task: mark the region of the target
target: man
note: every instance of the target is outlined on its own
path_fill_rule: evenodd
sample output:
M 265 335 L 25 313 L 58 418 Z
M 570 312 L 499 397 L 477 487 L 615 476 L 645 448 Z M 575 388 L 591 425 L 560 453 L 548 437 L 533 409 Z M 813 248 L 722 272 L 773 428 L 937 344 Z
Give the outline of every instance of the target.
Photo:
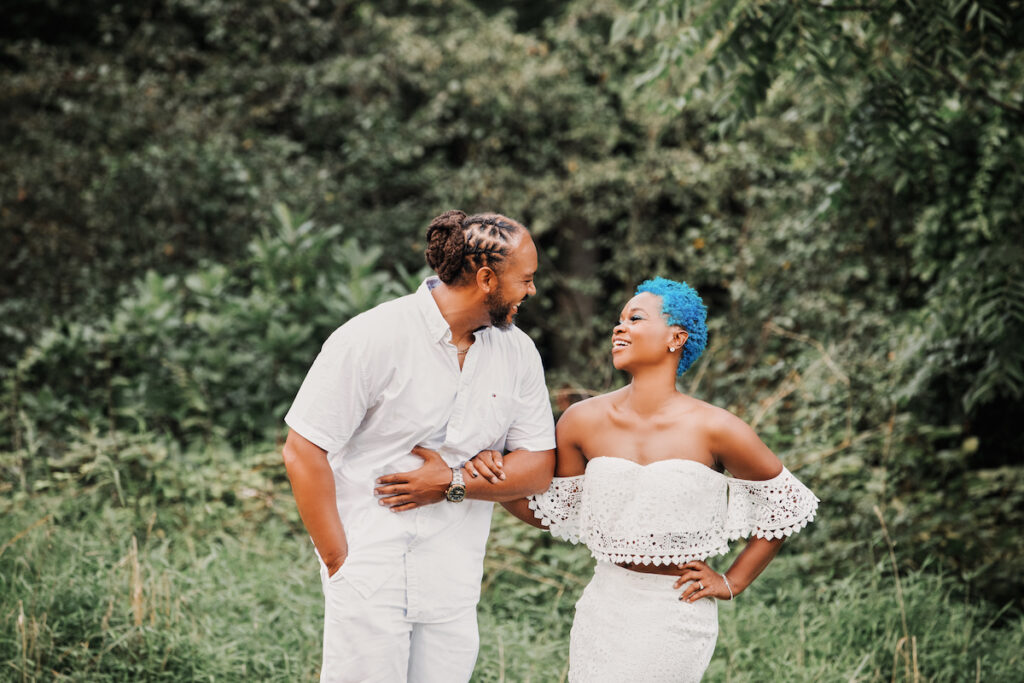
M 427 231 L 427 262 L 439 275 L 424 282 L 417 292 L 366 311 L 338 328 L 325 343 L 285 419 L 290 430 L 282 453 L 300 514 L 319 554 L 325 600 L 324 653 L 320 680 L 443 683 L 470 680 L 478 649 L 476 610 L 493 501 L 510 501 L 547 489 L 554 469 L 554 427 L 539 355 L 529 337 L 512 325 L 520 304 L 533 293 L 538 253 L 525 227 L 499 214 L 468 215 L 452 210 L 434 219 Z M 462 466 L 483 450 L 508 451 L 496 477 L 463 477 Z

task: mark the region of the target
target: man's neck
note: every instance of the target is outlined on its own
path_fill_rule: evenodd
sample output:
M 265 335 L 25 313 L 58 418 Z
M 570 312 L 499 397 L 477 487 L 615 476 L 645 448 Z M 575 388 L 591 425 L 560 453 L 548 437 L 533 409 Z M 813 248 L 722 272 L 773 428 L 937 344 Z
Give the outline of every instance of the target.
M 465 288 L 457 288 L 451 287 L 442 282 L 438 284 L 430 291 L 441 314 L 448 324 L 452 334 L 452 340 L 457 344 L 462 341 L 471 338 L 473 332 L 489 324 L 487 313 L 485 308 L 477 295 Z

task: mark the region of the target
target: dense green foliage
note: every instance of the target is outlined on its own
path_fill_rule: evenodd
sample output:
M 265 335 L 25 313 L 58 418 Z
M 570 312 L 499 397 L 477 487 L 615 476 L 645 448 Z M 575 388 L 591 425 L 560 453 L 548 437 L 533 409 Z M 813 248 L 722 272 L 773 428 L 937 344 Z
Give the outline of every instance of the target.
M 865 503 L 894 505 L 901 537 L 915 540 L 918 560 L 932 554 L 952 558 L 964 575 L 981 575 L 1006 597 L 1020 592 L 1011 568 L 1021 560 L 1010 528 L 1021 524 L 1023 439 L 1018 426 L 1024 414 L 1024 251 L 1019 238 L 1024 221 L 1024 193 L 1024 3 L 959 1 L 852 3 L 737 2 L 645 0 L 617 18 L 613 36 L 646 54 L 649 70 L 634 77 L 634 84 L 657 90 L 685 116 L 690 110 L 711 111 L 710 123 L 724 139 L 741 143 L 788 122 L 799 125 L 803 135 L 775 167 L 802 196 L 773 192 L 748 216 L 759 223 L 750 236 L 751 271 L 746 283 L 761 290 L 733 297 L 735 305 L 753 304 L 740 319 L 766 319 L 767 333 L 816 347 L 847 402 L 844 439 L 821 453 L 849 472 L 850 512 L 866 513 Z M 805 430 L 823 406 L 837 419 L 839 400 L 822 399 L 780 415 L 779 425 Z M 799 374 L 779 387 L 779 398 L 798 392 L 806 376 L 799 360 L 784 369 Z
M 520 324 L 539 342 L 555 407 L 622 383 L 609 363 L 607 338 L 622 304 L 638 281 L 656 274 L 688 280 L 710 307 L 708 352 L 680 381 L 681 389 L 740 414 L 825 501 L 818 521 L 793 541 L 737 620 L 724 608 L 722 641 L 710 677 L 723 681 L 799 661 L 808 680 L 901 678 L 914 662 L 928 678 L 1002 680 L 1019 665 L 1022 548 L 1016 536 L 1024 520 L 1024 271 L 1021 234 L 1024 188 L 1024 13 L 1020 2 L 821 3 L 648 0 L 631 8 L 618 2 L 502 3 L 420 0 L 373 3 L 159 0 L 122 4 L 86 3 L 13 3 L 0 30 L 0 134 L 6 142 L 0 165 L 0 489 L 2 500 L 0 661 L 31 679 L 53 669 L 98 681 L 148 676 L 294 679 L 315 670 L 315 578 L 307 576 L 301 530 L 273 444 L 282 437 L 281 417 L 326 334 L 353 314 L 411 289 L 423 275 L 422 235 L 429 218 L 448 208 L 501 211 L 530 225 L 540 248 L 539 296 L 524 307 Z M 499 517 L 487 571 L 481 680 L 559 680 L 573 598 L 590 569 L 586 557 Z M 902 626 L 876 508 L 890 527 L 904 584 L 908 626 Z M 147 601 L 178 592 L 184 602 L 146 603 L 142 625 L 124 602 L 137 560 Z M 263 610 L 219 613 L 207 594 L 233 588 Z M 777 651 L 756 630 L 804 634 L 798 648 Z M 296 609 L 280 600 L 279 585 L 295 586 Z M 260 624 L 259 647 L 245 641 L 248 623 Z M 930 627 L 945 623 L 971 623 L 965 634 Z
M 910 347 L 903 360 L 914 372 L 901 397 L 924 401 L 923 411 L 941 420 L 980 415 L 997 403 L 1020 402 L 1024 395 L 1024 347 L 1014 342 L 1024 330 L 1024 291 L 1018 277 L 1024 268 L 1024 250 L 1018 238 L 1024 221 L 1022 159 L 1024 136 L 1024 2 L 954 0 L 925 2 L 897 0 L 870 4 L 646 0 L 616 20 L 616 36 L 656 37 L 654 66 L 639 80 L 643 82 L 685 67 L 677 102 L 684 110 L 709 100 L 719 130 L 728 132 L 754 117 L 797 118 L 816 133 L 814 177 L 827 182 L 820 202 L 804 205 L 801 218 L 815 221 L 821 234 L 842 237 L 834 252 L 849 264 L 851 251 L 861 251 L 870 269 L 856 276 L 852 299 L 878 298 L 871 285 L 900 286 L 889 306 L 896 312 L 917 311 L 915 329 L 898 329 Z M 1009 454 L 989 454 L 990 461 L 1010 462 Z M 941 400 L 950 395 L 960 400 L 948 406 Z M 807 158 L 788 166 L 806 166 Z
M 9 381 L 18 412 L 13 435 L 15 450 L 27 449 L 21 476 L 28 479 L 49 467 L 46 461 L 31 455 L 61 448 L 68 430 L 134 428 L 168 433 L 186 442 L 229 436 L 236 444 L 264 438 L 280 429 L 280 418 L 324 339 L 342 320 L 413 289 L 419 277 L 399 279 L 376 270 L 381 248 L 362 249 L 351 239 L 341 240 L 339 227 L 316 229 L 311 222 L 296 220 L 284 206 L 275 207 L 278 226 L 248 244 L 248 257 L 230 268 L 217 263 L 181 277 L 149 271 L 107 314 L 44 332 L 20 361 Z

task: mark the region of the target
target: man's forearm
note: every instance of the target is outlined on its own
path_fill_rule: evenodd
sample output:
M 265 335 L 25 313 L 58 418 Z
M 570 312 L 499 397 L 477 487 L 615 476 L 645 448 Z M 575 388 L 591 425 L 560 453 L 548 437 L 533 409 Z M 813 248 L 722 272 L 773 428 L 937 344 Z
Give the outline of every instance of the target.
M 555 450 L 537 452 L 521 451 L 510 452 L 503 457 L 503 468 L 506 478 L 493 484 L 483 476 L 473 477 L 465 476 L 466 498 L 499 502 L 508 502 L 545 491 L 550 484 L 554 472 L 555 460 Z
M 333 472 L 323 452 L 310 450 L 311 443 L 296 442 L 290 435 L 283 451 L 285 465 L 300 516 L 322 560 L 333 573 L 344 562 L 348 552 L 346 535 L 337 509 Z

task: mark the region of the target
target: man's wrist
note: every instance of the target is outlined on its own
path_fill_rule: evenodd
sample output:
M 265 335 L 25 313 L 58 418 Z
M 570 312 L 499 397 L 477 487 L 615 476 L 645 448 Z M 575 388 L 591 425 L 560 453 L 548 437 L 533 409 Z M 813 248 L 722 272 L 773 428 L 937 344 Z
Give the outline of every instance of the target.
M 450 484 L 445 493 L 445 497 L 449 502 L 458 503 L 465 499 L 466 489 L 464 480 L 461 468 L 451 467 L 452 479 Z

